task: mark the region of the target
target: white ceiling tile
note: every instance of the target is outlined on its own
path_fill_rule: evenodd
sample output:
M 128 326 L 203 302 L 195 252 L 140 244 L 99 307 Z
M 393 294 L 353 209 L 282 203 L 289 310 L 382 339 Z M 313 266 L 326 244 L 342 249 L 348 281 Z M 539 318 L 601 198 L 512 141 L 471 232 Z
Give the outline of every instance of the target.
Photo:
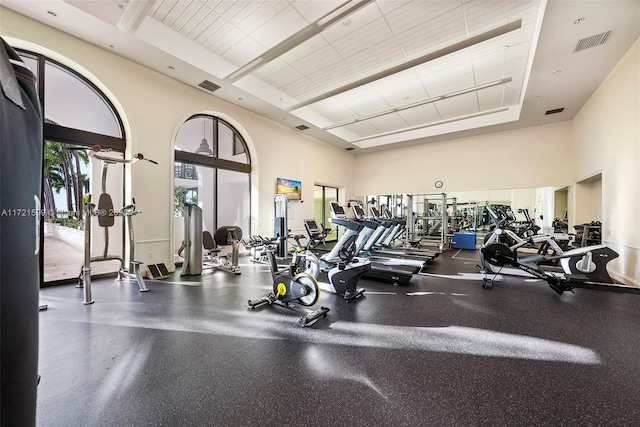
M 189 20 L 185 22 L 183 26 L 179 29 L 180 33 L 192 39 L 191 34 L 198 26 L 204 22 L 208 15 L 212 12 L 210 8 L 203 4 L 195 11 L 195 12 Z M 194 5 L 198 3 L 195 1 Z
M 302 16 L 310 23 L 317 21 L 323 16 L 327 14 L 344 3 L 344 0 L 296 0 L 290 2 L 292 7 L 294 7 L 298 12 Z
M 337 124 L 338 124 L 354 120 L 361 116 L 355 112 L 345 105 L 316 105 L 312 106 L 314 110 L 323 115 Z
M 441 118 L 438 112 L 433 104 L 426 104 L 420 106 L 398 112 L 398 113 L 409 126 L 418 126 L 424 124 L 435 122 L 441 120 Z
M 354 38 L 359 31 L 373 22 L 382 18 L 382 16 L 375 4 L 370 4 L 359 9 L 340 22 L 336 23 L 323 31 L 322 36 L 331 43 L 346 38 Z
M 159 6 L 155 10 L 152 16 L 155 19 L 163 23 L 165 18 L 178 2 L 178 0 L 163 0 L 159 2 Z
M 207 0 L 206 5 L 208 6 L 217 13 L 221 15 L 231 7 L 232 7 L 236 0 Z
M 427 91 L 431 97 L 434 97 L 454 92 L 467 88 L 475 86 L 476 84 L 472 73 L 456 76 L 452 78 L 432 83 L 426 86 Z
M 232 22 L 234 19 L 244 8 L 249 7 L 251 2 L 247 0 L 224 0 L 217 5 L 214 10 L 227 20 L 227 21 Z
M 333 41 L 332 45 L 343 57 L 347 58 L 353 55 L 369 50 L 375 49 L 380 44 L 388 40 L 392 40 L 393 36 L 384 19 L 380 18 L 364 26 L 353 32 L 347 37 L 343 37 Z M 398 45 L 394 41 L 393 45 L 397 51 Z
M 173 26 L 175 22 L 184 11 L 193 1 L 178 1 L 162 21 L 166 25 L 172 28 L 177 31 L 178 29 Z
M 274 46 L 302 29 L 308 25 L 305 19 L 292 7 L 288 6 L 276 15 L 272 17 L 261 26 L 250 34 L 257 40 L 260 40 L 262 44 L 269 48 Z
M 443 120 L 471 114 L 479 112 L 478 101 L 475 92 L 466 94 L 434 102 L 434 106 L 438 111 Z
M 280 89 L 284 87 L 291 82 L 297 80 L 304 78 L 305 76 L 301 73 L 290 66 L 286 66 L 279 69 L 264 78 L 265 81 L 269 83 L 273 86 Z
M 362 77 L 367 76 L 405 62 L 406 58 L 403 53 L 399 50 L 395 39 L 391 38 L 382 41 L 376 45 L 370 48 L 356 53 L 346 58 L 347 63 L 360 72 Z
M 387 103 L 393 108 L 395 108 L 418 102 L 427 98 L 428 96 L 421 82 L 417 77 L 413 76 L 413 78 L 405 80 L 396 80 L 395 82 L 391 82 L 383 87 L 376 90 L 379 95 L 384 98 Z
M 442 23 L 450 20 L 452 16 L 461 17 L 461 8 L 459 2 L 449 1 L 414 1 L 412 2 L 406 2 L 400 7 L 388 12 L 385 17 L 393 31 L 397 34 L 401 34 L 408 31 L 412 31 L 419 28 L 428 28 L 434 25 L 440 26 Z
M 248 15 L 238 24 L 246 32 L 250 34 L 269 22 L 273 18 L 283 11 L 287 7 L 287 3 L 283 1 L 264 1 Z
M 343 127 L 344 130 L 352 133 L 356 135 L 360 138 L 364 138 L 372 136 L 381 132 L 369 123 L 365 121 L 364 122 L 360 122 L 348 125 Z
M 501 107 L 508 104 L 504 104 L 504 97 L 505 89 L 504 85 L 501 85 L 483 89 L 476 92 L 480 109 L 480 111 L 484 111 Z
M 207 11 L 207 13 L 200 23 L 199 23 L 191 30 L 187 36 L 191 39 L 200 44 L 208 38 L 214 31 L 211 26 L 220 16 L 210 8 L 206 5 L 202 9 Z
M 163 2 L 161 1 L 155 1 L 154 3 L 149 10 L 148 15 L 154 17 L 155 19 L 155 15 L 157 11 Z
M 348 97 L 341 97 L 340 100 L 343 101 L 344 105 L 352 110 L 362 117 L 388 110 L 389 106 L 381 96 L 374 92 L 370 91 L 357 91 L 359 92 L 354 92 Z M 333 100 L 331 104 L 336 105 L 336 100 Z
M 381 133 L 394 131 L 400 129 L 409 127 L 408 123 L 397 113 L 389 114 L 373 118 L 367 120 L 372 126 L 378 129 Z
M 417 57 L 429 52 L 434 51 L 466 38 L 466 33 L 463 16 L 460 8 L 457 7 L 448 11 L 434 19 L 419 25 L 409 27 L 401 31 L 394 31 L 397 39 L 400 44 L 409 58 Z
M 400 8 L 405 7 L 413 1 L 411 0 L 377 0 L 376 3 L 377 6 L 383 14 L 390 14 Z
M 253 13 L 260 8 L 260 6 L 264 4 L 264 1 L 258 1 L 254 0 L 252 1 L 239 1 L 231 8 L 226 12 L 223 15 L 230 23 L 241 28 L 245 31 L 253 22 L 257 17 Z M 271 2 L 275 4 L 280 2 Z
M 195 25 L 201 21 L 204 16 L 199 13 L 204 8 L 206 13 L 207 10 L 208 12 L 208 8 L 205 9 L 204 6 L 200 1 L 192 1 L 183 11 L 178 18 L 174 22 L 171 27 L 182 34 L 187 34 Z M 184 29 L 186 25 L 190 29 Z M 192 22 L 192 24 L 188 23 Z
M 220 18 L 211 26 L 216 29 L 213 34 L 209 38 L 209 39 L 203 42 L 203 46 L 219 54 L 221 54 L 232 48 L 237 43 L 247 35 L 245 34 L 230 23 L 222 18 Z
M 295 99 L 304 99 L 304 93 L 309 90 L 310 87 L 315 87 L 315 83 L 309 80 L 306 76 L 302 78 L 297 80 L 289 80 L 286 84 L 281 87 L 282 92 L 283 92 Z
M 316 55 L 316 52 L 328 46 L 329 45 L 325 39 L 320 36 L 315 36 L 301 44 L 295 48 L 282 55 L 279 59 L 281 59 L 290 64 L 297 62 L 308 56 L 312 56 Z
M 232 63 L 240 66 L 250 62 L 264 52 L 264 47 L 257 41 L 249 37 L 247 38 L 240 38 L 228 49 L 220 53 L 223 57 Z
M 308 74 L 309 78 L 313 80 L 317 85 L 318 89 L 325 92 L 335 88 L 337 83 L 335 76 L 339 75 L 343 77 L 345 81 L 351 81 L 356 80 L 359 76 L 356 70 L 355 70 L 347 64 L 343 62 L 338 62 L 328 67 L 319 68 L 317 71 Z M 307 98 L 313 97 L 313 95 L 308 94 Z
M 303 74 L 314 73 L 321 69 L 327 69 L 331 73 L 331 67 L 335 64 L 344 60 L 331 46 L 325 45 L 325 46 L 317 50 L 315 55 L 308 55 L 292 63 L 291 66 Z
M 272 74 L 277 72 L 283 68 L 289 66 L 289 64 L 281 59 L 282 58 L 278 58 L 272 61 L 271 61 L 255 71 L 253 74 L 257 77 L 261 79 L 265 79 Z

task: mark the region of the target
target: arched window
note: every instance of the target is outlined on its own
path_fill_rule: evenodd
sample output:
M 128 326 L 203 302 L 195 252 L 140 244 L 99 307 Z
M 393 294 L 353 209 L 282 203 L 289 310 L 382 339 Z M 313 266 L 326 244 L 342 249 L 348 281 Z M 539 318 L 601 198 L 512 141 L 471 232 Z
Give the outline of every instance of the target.
M 37 77 L 38 92 L 44 117 L 43 130 L 45 143 L 43 165 L 43 192 L 42 199 L 45 212 L 44 228 L 41 239 L 43 281 L 47 284 L 75 280 L 83 260 L 83 239 L 82 235 L 83 203 L 89 193 L 96 199 L 100 192 L 100 164 L 92 164 L 85 149 L 97 145 L 117 151 L 125 151 L 126 141 L 123 123 L 110 100 L 90 81 L 72 69 L 40 54 L 17 49 L 20 56 Z M 108 190 L 115 203 L 122 203 L 124 190 L 122 167 L 109 171 Z M 122 255 L 123 225 L 119 223 L 111 232 L 109 253 Z M 92 273 L 107 273 L 118 269 L 118 264 L 98 266 Z M 104 247 L 104 241 L 99 233 L 94 236 L 94 252 L 100 252 L 100 247 Z
M 183 124 L 176 137 L 175 146 L 175 165 L 174 169 L 175 185 L 175 203 L 174 244 L 176 251 L 183 240 L 182 210 L 185 203 L 196 203 L 202 208 L 203 218 L 203 230 L 213 233 L 221 226 L 239 226 L 244 235 L 250 235 L 250 183 L 251 163 L 248 148 L 242 136 L 232 125 L 220 118 L 207 115 L 194 115 Z

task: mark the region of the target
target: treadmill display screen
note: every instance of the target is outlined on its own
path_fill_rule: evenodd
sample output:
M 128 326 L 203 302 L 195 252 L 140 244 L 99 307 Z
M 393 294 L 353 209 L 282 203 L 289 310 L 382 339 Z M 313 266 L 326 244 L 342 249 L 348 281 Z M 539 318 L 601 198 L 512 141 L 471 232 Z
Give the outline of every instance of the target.
M 376 207 L 371 207 L 370 209 L 373 216 L 378 217 L 380 216 L 379 212 Z
M 319 228 L 316 223 L 315 220 L 305 220 L 305 227 L 309 230 L 315 230 L 313 231 L 319 230 Z
M 345 212 L 342 206 L 341 206 L 337 203 L 332 202 L 330 205 L 331 211 L 337 216 L 341 215 L 339 216 L 345 215 Z
M 360 206 L 356 205 L 353 207 L 355 212 L 358 217 L 363 217 L 365 214 L 364 210 L 360 207 Z

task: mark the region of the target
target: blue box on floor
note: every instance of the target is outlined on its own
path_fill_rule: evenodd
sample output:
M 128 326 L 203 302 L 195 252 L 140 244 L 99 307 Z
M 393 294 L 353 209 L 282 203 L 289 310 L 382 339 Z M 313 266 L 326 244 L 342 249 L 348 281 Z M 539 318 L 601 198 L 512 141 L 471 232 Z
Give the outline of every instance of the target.
M 476 249 L 476 236 L 474 233 L 454 232 L 453 237 L 453 241 L 452 241 L 454 249 Z

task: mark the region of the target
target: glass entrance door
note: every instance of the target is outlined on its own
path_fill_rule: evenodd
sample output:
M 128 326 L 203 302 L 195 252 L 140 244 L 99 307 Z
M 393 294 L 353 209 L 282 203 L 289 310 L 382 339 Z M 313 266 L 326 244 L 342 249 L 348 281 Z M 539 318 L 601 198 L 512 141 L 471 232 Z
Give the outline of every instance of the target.
M 338 188 L 319 185 L 314 185 L 314 219 L 326 229 L 330 230 L 327 235 L 326 241 L 328 242 L 337 240 L 339 236 L 339 229 L 328 220 L 331 218 L 331 212 L 329 206 L 330 202 L 338 202 Z

